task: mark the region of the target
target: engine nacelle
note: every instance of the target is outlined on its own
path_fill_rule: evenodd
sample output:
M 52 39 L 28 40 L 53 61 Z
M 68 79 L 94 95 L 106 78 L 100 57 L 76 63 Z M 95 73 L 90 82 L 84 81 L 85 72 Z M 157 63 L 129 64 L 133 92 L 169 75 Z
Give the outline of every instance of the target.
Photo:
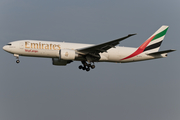
M 59 51 L 59 59 L 62 60 L 74 60 L 76 56 L 76 54 L 74 50 L 62 49 Z
M 52 63 L 53 65 L 64 66 L 68 64 L 69 63 L 71 62 L 65 60 L 61 60 L 58 58 L 52 58 Z

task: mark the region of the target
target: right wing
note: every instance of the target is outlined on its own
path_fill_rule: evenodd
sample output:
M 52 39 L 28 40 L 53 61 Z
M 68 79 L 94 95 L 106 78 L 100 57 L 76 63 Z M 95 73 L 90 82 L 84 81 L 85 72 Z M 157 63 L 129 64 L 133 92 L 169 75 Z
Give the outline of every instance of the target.
M 76 50 L 76 52 L 80 54 L 85 55 L 89 54 L 95 56 L 96 58 L 95 54 L 96 55 L 100 53 L 105 52 L 109 49 L 114 47 L 119 44 L 119 42 L 129 37 L 136 35 L 137 34 L 130 34 L 126 36 L 118 39 L 114 40 L 104 43 L 88 47 L 79 49 Z

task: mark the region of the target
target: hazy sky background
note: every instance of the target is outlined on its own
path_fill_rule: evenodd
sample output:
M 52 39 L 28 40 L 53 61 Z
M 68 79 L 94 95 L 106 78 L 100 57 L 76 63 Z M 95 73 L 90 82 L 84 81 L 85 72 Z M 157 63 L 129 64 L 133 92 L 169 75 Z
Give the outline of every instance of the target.
M 121 64 L 113 63 L 96 63 L 96 68 L 88 72 L 77 69 L 81 62 L 74 62 L 64 67 L 53 66 L 50 58 L 40 58 L 20 57 L 20 64 L 15 63 L 16 59 L 13 55 L 6 52 L 1 49 L 0 52 L 1 57 L 0 68 L 0 120 L 180 120 L 180 58 L 179 54 L 180 48 L 180 0 L 152 0 L 148 1 L 140 0 L 0 0 L 0 48 L 9 42 L 17 40 L 30 39 L 56 41 L 76 42 L 81 43 L 91 43 L 96 44 L 123 37 L 131 33 L 136 33 L 138 34 L 120 43 L 121 46 L 138 47 L 162 25 L 169 25 L 169 28 L 160 50 L 172 49 L 176 49 L 177 51 L 169 54 L 167 58 L 141 62 Z

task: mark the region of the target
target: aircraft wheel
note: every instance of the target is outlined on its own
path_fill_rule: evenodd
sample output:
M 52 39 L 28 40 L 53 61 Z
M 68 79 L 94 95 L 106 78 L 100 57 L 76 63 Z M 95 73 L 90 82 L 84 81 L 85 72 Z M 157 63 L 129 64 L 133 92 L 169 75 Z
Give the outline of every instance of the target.
M 79 69 L 82 69 L 84 67 L 81 65 L 80 64 Z
M 87 68 L 83 67 L 81 68 L 84 70 Z
M 94 69 L 95 67 L 95 65 L 92 65 L 91 68 Z
M 90 72 L 90 68 L 86 68 L 87 73 L 89 70 Z
M 19 63 L 21 61 L 17 60 L 16 59 L 16 63 Z

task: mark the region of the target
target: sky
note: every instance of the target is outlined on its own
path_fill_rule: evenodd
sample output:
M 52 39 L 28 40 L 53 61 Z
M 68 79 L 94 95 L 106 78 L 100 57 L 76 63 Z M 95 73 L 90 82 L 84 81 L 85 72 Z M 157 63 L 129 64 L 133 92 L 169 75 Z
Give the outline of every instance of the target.
M 0 49 L 1 60 L 0 65 L 0 119 L 3 120 L 86 120 L 164 120 L 180 120 L 180 92 L 180 65 L 179 63 L 180 59 L 179 52 L 180 44 L 179 40 L 180 26 L 180 18 L 179 14 L 180 8 L 180 0 L 151 0 L 149 1 L 139 0 L 56 0 L 0 0 L 0 46 L 2 48 L 6 44 L 12 41 L 29 39 L 36 40 L 59 41 L 83 43 L 90 43 L 97 44 L 120 38 L 132 33 L 138 34 L 121 42 L 119 46 L 138 47 L 160 27 L 167 24 L 169 28 L 161 47 L 160 50 L 175 49 L 178 51 L 169 54 L 167 58 L 153 60 L 133 63 L 95 63 L 96 68 L 88 72 L 77 69 L 81 63 L 76 61 L 70 64 L 65 67 L 61 66 L 53 66 L 51 58 L 20 57 L 20 64 L 16 64 L 16 60 L 14 56 Z

